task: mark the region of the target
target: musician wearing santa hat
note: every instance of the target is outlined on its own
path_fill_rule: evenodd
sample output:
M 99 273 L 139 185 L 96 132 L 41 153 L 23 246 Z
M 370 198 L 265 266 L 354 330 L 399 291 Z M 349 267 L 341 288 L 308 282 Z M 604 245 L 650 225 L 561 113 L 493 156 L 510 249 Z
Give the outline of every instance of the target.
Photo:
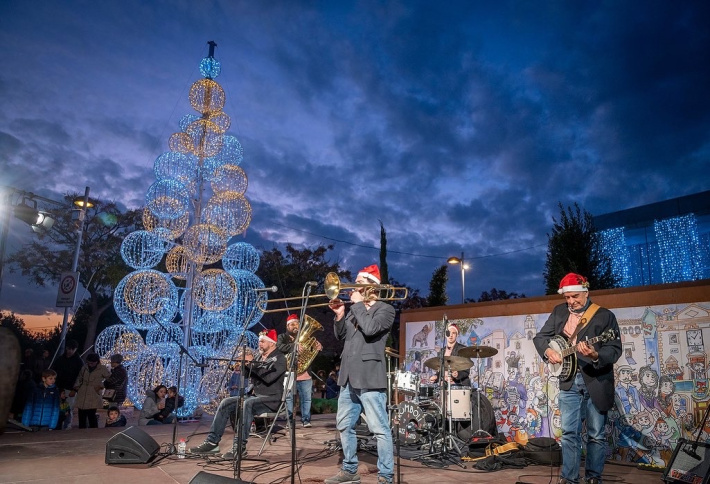
M 245 362 L 244 373 L 252 379 L 253 389 L 253 395 L 246 397 L 243 402 L 242 429 L 243 446 L 242 457 L 246 457 L 246 445 L 254 415 L 266 412 L 277 412 L 282 397 L 284 376 L 286 369 L 286 360 L 284 355 L 276 349 L 276 331 L 271 329 L 260 333 L 259 338 L 259 356 L 254 360 Z M 240 396 L 224 398 L 218 408 L 206 439 L 201 445 L 191 448 L 190 452 L 198 454 L 214 454 L 219 453 L 219 443 L 230 417 L 236 410 Z M 238 433 L 236 432 L 231 450 L 221 455 L 225 459 L 233 459 L 236 452 Z
M 586 414 L 587 446 L 584 482 L 588 484 L 601 484 L 606 454 L 606 444 L 605 427 L 608 411 L 613 407 L 615 392 L 613 366 L 622 353 L 617 320 L 612 312 L 593 303 L 589 297 L 589 285 L 586 278 L 578 274 L 569 273 L 561 280 L 558 293 L 562 295 L 566 302 L 555 307 L 546 322 L 533 340 L 538 352 L 545 362 L 565 368 L 575 368 L 571 363 L 576 357 L 577 371 L 567 376 L 560 376 L 558 404 L 560 412 L 562 432 L 561 443 L 563 460 L 559 483 L 580 483 L 580 477 L 582 416 Z M 560 350 L 559 337 L 564 338 L 574 350 L 571 355 L 563 357 Z M 585 341 L 596 338 L 600 341 L 590 345 Z
M 335 312 L 334 327 L 336 338 L 345 341 L 338 380 L 340 388 L 336 425 L 340 435 L 343 454 L 342 467 L 338 474 L 325 480 L 325 484 L 356 484 L 362 482 L 358 473 L 357 440 L 355 429 L 360 413 L 364 412 L 369 430 L 376 436 L 377 448 L 378 483 L 392 483 L 394 474 L 393 442 L 387 410 L 387 387 L 385 345 L 395 318 L 395 310 L 390 304 L 367 297 L 367 291 L 352 291 L 351 300 L 352 304 L 347 312 L 344 305 L 338 301 L 332 301 L 330 307 Z M 380 285 L 380 271 L 375 264 L 362 269 L 357 275 L 356 284 Z
M 307 367 L 303 372 L 297 375 L 295 385 L 299 396 L 301 413 L 301 420 L 303 427 L 307 428 L 311 427 L 311 413 L 312 391 L 313 382 Z M 288 316 L 286 323 L 287 332 L 279 335 L 277 341 L 277 349 L 285 355 L 291 354 L 293 350 L 293 346 L 299 330 L 299 317 L 295 313 Z M 290 389 L 286 400 L 289 424 L 294 425 L 293 414 L 293 388 Z M 322 350 L 321 342 L 315 341 L 315 349 L 318 351 Z M 302 351 L 300 343 L 297 351 Z

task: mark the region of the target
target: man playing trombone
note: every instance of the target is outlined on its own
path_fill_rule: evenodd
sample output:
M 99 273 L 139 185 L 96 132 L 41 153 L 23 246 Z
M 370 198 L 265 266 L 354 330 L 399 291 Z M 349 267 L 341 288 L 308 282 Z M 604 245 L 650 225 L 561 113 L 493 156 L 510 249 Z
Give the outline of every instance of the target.
M 361 270 L 356 277 L 357 288 L 352 293 L 350 310 L 346 313 L 344 303 L 338 299 L 332 300 L 329 306 L 335 312 L 334 329 L 337 339 L 345 341 L 341 359 L 341 366 L 338 382 L 340 389 L 336 422 L 344 455 L 341 469 L 338 474 L 325 480 L 324 484 L 360 484 L 360 477 L 357 473 L 358 468 L 356 426 L 360 414 L 364 411 L 368 426 L 377 439 L 378 464 L 378 483 L 392 483 L 394 474 L 393 442 L 387 410 L 387 390 L 385 355 L 386 342 L 395 318 L 395 310 L 391 305 L 378 300 L 372 295 L 380 284 L 380 271 L 375 264 Z

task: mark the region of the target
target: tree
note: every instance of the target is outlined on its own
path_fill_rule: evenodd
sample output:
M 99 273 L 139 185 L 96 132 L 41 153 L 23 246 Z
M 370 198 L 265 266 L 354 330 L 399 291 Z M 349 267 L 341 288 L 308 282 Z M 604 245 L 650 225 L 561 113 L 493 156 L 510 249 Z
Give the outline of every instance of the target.
M 0 311 L 0 326 L 10 329 L 14 333 L 23 349 L 33 347 L 36 343 L 35 339 L 30 331 L 25 328 L 25 322 L 13 313 Z
M 602 251 L 594 224 L 592 215 L 579 207 L 577 203 L 566 209 L 559 202 L 560 216 L 559 221 L 553 217 L 554 223 L 551 234 L 548 234 L 548 251 L 543 275 L 545 282 L 547 294 L 556 294 L 559 287 L 559 282 L 568 272 L 575 272 L 588 278 L 591 289 L 606 289 L 618 286 L 618 278 L 612 273 L 611 259 Z
M 387 262 L 386 258 L 387 254 L 387 246 L 386 231 L 381 221 L 380 222 L 381 231 L 380 236 L 381 236 L 380 257 L 380 269 L 381 281 L 384 285 L 389 283 L 389 278 Z
M 483 291 L 477 302 L 493 301 L 500 300 L 514 299 L 519 298 L 526 298 L 525 294 L 520 295 L 514 292 L 508 293 L 503 290 L 497 290 L 496 288 L 492 288 L 490 292 Z
M 115 202 L 93 200 L 94 206 L 87 209 L 78 265 L 80 274 L 79 281 L 86 290 L 89 297 L 86 304 L 87 321 L 84 348 L 88 348 L 95 342 L 97 322 L 104 311 L 112 306 L 112 295 L 114 287 L 131 269 L 124 263 L 120 254 L 121 243 L 126 235 L 141 227 L 141 210 L 122 211 Z M 51 212 L 56 221 L 52 229 L 43 239 L 33 241 L 8 258 L 12 271 L 18 269 L 36 285 L 42 287 L 49 283 L 58 283 L 61 273 L 70 270 L 76 243 L 76 227 L 71 212 L 65 209 L 56 209 Z M 73 200 L 80 197 L 76 194 L 70 194 L 63 197 L 70 207 Z
M 447 304 L 448 298 L 446 290 L 446 286 L 448 281 L 448 265 L 442 265 L 434 271 L 429 286 L 430 291 L 427 300 L 427 306 L 443 306 Z

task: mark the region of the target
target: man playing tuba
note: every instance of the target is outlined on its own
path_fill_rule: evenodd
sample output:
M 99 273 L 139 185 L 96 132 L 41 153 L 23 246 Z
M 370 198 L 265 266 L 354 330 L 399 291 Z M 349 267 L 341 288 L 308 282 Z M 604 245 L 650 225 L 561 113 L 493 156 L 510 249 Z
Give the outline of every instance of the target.
M 297 366 L 296 389 L 300 398 L 301 419 L 302 425 L 306 428 L 311 427 L 311 417 L 312 379 L 308 371 L 310 364 L 315 356 L 322 348 L 321 343 L 316 340 L 310 341 L 304 341 L 304 334 L 297 349 L 299 355 Z M 287 317 L 286 326 L 287 332 L 279 335 L 277 341 L 277 349 L 286 355 L 290 355 L 298 333 L 299 327 L 299 319 L 296 314 L 292 314 Z M 286 400 L 289 421 L 293 426 L 293 390 L 291 387 Z M 305 339 L 308 340 L 309 335 L 305 335 Z M 301 363 L 305 361 L 305 366 Z

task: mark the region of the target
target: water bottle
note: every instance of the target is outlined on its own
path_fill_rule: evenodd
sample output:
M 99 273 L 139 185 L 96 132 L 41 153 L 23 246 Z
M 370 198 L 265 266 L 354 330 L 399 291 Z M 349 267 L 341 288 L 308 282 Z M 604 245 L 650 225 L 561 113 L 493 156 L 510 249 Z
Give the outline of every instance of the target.
M 183 459 L 185 458 L 186 448 L 186 442 L 184 438 L 181 438 L 177 447 L 177 452 L 178 458 Z

